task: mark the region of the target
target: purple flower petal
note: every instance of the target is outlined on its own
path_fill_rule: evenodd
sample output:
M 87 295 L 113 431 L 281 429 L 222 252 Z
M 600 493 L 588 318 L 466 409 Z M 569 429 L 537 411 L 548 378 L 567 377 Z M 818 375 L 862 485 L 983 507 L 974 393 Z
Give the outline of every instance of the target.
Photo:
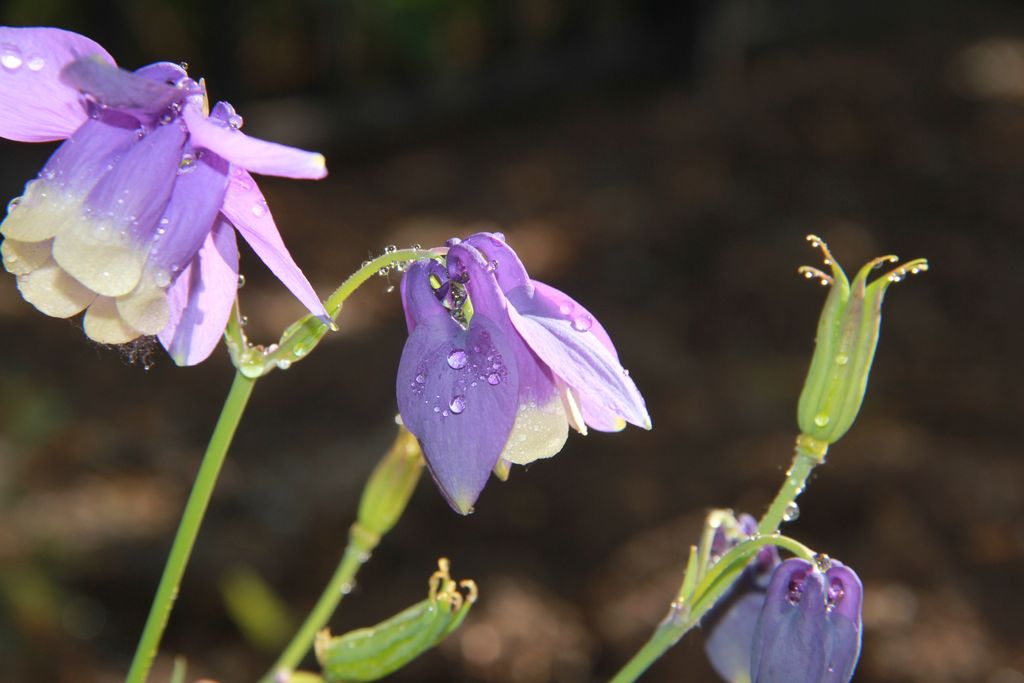
M 106 107 L 135 110 L 152 114 L 164 111 L 174 102 L 182 99 L 185 93 L 172 85 L 121 69 L 96 54 L 76 60 L 65 66 L 61 74 L 62 79 L 71 86 L 92 96 Z
M 272 217 L 266 202 L 251 175 L 241 168 L 235 168 L 226 193 L 222 211 L 265 264 L 294 295 L 304 305 L 315 315 L 327 318 L 327 312 L 318 296 L 287 250 Z
M 515 328 L 534 352 L 550 367 L 553 373 L 571 387 L 587 404 L 603 409 L 603 414 L 612 413 L 632 424 L 649 429 L 651 424 L 643 399 L 635 385 L 615 357 L 594 334 L 570 320 L 531 314 L 531 306 L 521 301 L 522 311 L 516 304 L 508 307 L 509 316 Z
M 515 420 L 518 401 L 518 374 L 512 349 L 498 323 L 487 318 L 486 312 L 475 312 L 467 330 L 448 316 L 439 314 L 440 302 L 423 300 L 426 308 L 403 348 L 396 384 L 399 409 L 406 427 L 420 440 L 430 471 L 445 497 L 456 511 L 468 515 L 499 458 Z M 411 266 L 405 276 L 413 289 L 429 288 L 429 269 L 422 261 Z M 498 381 L 486 381 L 493 372 Z
M 2 226 L 2 232 L 7 237 L 28 242 L 37 242 L 52 238 L 63 224 L 79 220 L 85 196 L 128 149 L 138 141 L 137 131 L 138 123 L 134 118 L 115 112 L 103 111 L 96 118 L 87 120 L 50 158 L 38 178 L 27 182 L 23 195 L 16 204 L 12 204 Z
M 825 593 L 824 576 L 805 560 L 791 559 L 782 563 L 776 570 L 769 585 L 765 602 L 754 635 L 751 664 L 751 680 L 759 683 L 820 683 L 826 667 L 825 634 Z
M 159 222 L 150 253 L 150 264 L 165 271 L 171 280 L 190 263 L 206 239 L 219 215 L 227 189 L 230 168 L 227 162 L 211 152 L 200 153 L 187 145 L 166 209 Z
M 532 295 L 533 282 L 529 277 L 525 268 L 518 256 L 506 243 L 503 236 L 499 233 L 482 232 L 474 234 L 465 240 L 463 244 L 470 246 L 476 249 L 482 254 L 501 289 L 507 296 L 510 292 L 519 288 L 523 288 L 527 295 Z
M 193 365 L 207 359 L 222 337 L 236 296 L 238 281 L 238 255 L 234 230 L 226 220 L 220 219 L 209 234 L 194 260 L 186 267 L 167 293 L 171 311 L 170 323 L 158 336 L 161 342 L 178 366 Z
M 586 327 L 611 354 L 618 360 L 618 354 L 610 337 L 605 329 L 597 319 L 584 307 L 571 297 L 556 288 L 539 281 L 531 280 L 535 293 L 526 305 L 533 315 L 543 315 L 554 318 L 564 318 L 570 320 L 578 327 Z M 517 292 L 510 299 L 526 298 Z M 511 302 L 516 305 L 515 301 Z
M 861 614 L 863 595 L 863 588 L 859 577 L 849 568 L 836 562 L 826 573 L 829 599 L 832 607 L 827 617 L 832 627 L 832 639 L 829 647 L 830 655 L 823 683 L 845 683 L 851 679 L 860 655 L 862 632 Z
M 705 630 L 705 651 L 712 668 L 726 681 L 733 682 L 750 681 L 750 669 L 751 647 L 758 618 L 765 601 L 764 589 L 741 589 L 737 586 L 734 590 L 721 599 L 703 625 Z
M 185 107 L 183 113 L 194 145 L 211 150 L 234 164 L 255 173 L 302 179 L 317 179 L 325 177 L 327 172 L 323 155 L 247 136 L 229 124 L 212 117 L 206 117 L 198 107 L 190 104 Z
M 84 36 L 54 28 L 22 28 L 0 27 L 0 137 L 25 142 L 37 142 L 67 138 L 89 118 L 82 103 L 80 94 L 60 80 L 60 74 L 65 65 L 83 56 L 94 55 L 111 64 L 115 62 L 101 46 Z
M 104 296 L 117 297 L 131 292 L 139 282 L 153 236 L 170 197 L 181 157 L 185 134 L 178 125 L 166 125 L 147 135 L 129 150 L 97 184 L 86 197 L 83 211 L 77 219 L 62 227 L 54 242 L 54 258 L 61 267 L 87 287 Z
M 568 436 L 568 418 L 552 372 L 530 348 L 511 325 L 505 311 L 507 303 L 492 272 L 493 268 L 481 253 L 467 241 L 452 248 L 448 254 L 449 270 L 463 271 L 468 278 L 465 285 L 474 309 L 474 318 L 482 312 L 491 320 L 497 320 L 515 356 L 519 379 L 518 403 L 515 423 L 501 455 L 502 460 L 515 464 L 528 464 L 538 459 L 550 457 L 560 452 Z M 481 374 L 480 380 L 492 380 L 492 372 Z

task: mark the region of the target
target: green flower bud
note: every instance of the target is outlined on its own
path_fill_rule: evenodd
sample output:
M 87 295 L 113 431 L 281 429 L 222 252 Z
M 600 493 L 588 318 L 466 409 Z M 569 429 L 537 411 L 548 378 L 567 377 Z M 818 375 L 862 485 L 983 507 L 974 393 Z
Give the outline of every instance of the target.
M 856 418 L 864 397 L 880 329 L 882 300 L 888 287 L 909 275 L 928 270 L 926 259 L 915 259 L 899 266 L 868 283 L 868 276 L 883 264 L 897 262 L 898 257 L 891 255 L 879 257 L 868 262 L 850 283 L 821 238 L 810 234 L 807 239 L 813 247 L 820 248 L 831 271 L 831 276 L 815 268 L 803 266 L 798 270 L 809 279 L 818 279 L 823 286 L 832 285 L 818 324 L 814 354 L 798 404 L 798 424 L 803 434 L 826 444 L 832 444 L 844 435 Z
M 428 598 L 410 607 L 376 626 L 354 630 L 339 637 L 332 637 L 326 629 L 318 634 L 315 644 L 316 657 L 323 668 L 323 676 L 327 683 L 373 681 L 393 673 L 427 650 L 433 648 L 460 625 L 477 597 L 477 587 L 473 581 L 465 580 L 457 583 L 449 576 L 449 560 L 442 558 L 438 561 L 439 569 L 430 577 Z
M 417 439 L 404 426 L 400 426 L 398 435 L 389 451 L 385 454 L 372 473 L 363 492 L 358 511 L 358 525 L 365 531 L 378 538 L 388 532 L 400 518 L 418 482 L 424 463 Z

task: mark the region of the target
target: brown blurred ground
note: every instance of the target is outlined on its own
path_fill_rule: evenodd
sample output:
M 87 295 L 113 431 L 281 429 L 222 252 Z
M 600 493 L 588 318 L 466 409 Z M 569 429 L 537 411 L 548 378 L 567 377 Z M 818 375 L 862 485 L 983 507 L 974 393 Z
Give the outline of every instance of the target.
M 848 270 L 881 253 L 929 257 L 933 271 L 892 289 L 869 395 L 860 420 L 812 481 L 789 533 L 856 568 L 867 586 L 865 649 L 856 680 L 865 683 L 1024 682 L 1024 462 L 1021 457 L 1024 180 L 1024 15 L 1012 5 L 991 4 L 856 26 L 827 21 L 820 33 L 781 27 L 735 32 L 737 3 L 706 7 L 690 48 L 679 45 L 680 73 L 607 77 L 574 91 L 451 114 L 430 108 L 431 121 L 336 130 L 330 178 L 317 184 L 268 180 L 262 184 L 293 252 L 322 294 L 384 245 L 430 244 L 489 225 L 502 228 L 534 276 L 572 293 L 602 320 L 647 399 L 655 430 L 572 438 L 562 454 L 490 485 L 470 518 L 453 515 L 427 480 L 421 483 L 408 514 L 371 560 L 334 624 L 336 630 L 372 623 L 422 597 L 437 556 L 451 557 L 455 576 L 476 578 L 483 598 L 462 631 L 394 679 L 520 682 L 605 680 L 640 645 L 665 611 L 706 508 L 719 505 L 759 513 L 783 475 L 795 429 L 793 413 L 824 292 L 796 277 L 796 266 L 819 261 L 802 239 L 811 230 L 825 237 Z M 117 681 L 128 664 L 183 500 L 232 373 L 223 350 L 199 368 L 177 370 L 157 348 L 148 373 L 120 352 L 88 344 L 75 323 L 45 318 L 21 301 L 9 276 L 0 294 L 0 645 L 0 681 Z M 255 679 L 273 657 L 245 642 L 221 605 L 219 584 L 229 570 L 242 564 L 257 570 L 300 616 L 335 566 L 362 482 L 393 433 L 393 376 L 404 337 L 399 300 L 373 281 L 344 311 L 340 328 L 311 359 L 260 382 L 217 491 L 166 638 L 164 652 L 188 655 L 191 673 L 229 682 Z M 242 300 L 253 339 L 268 342 L 301 311 L 247 252 Z M 650 671 L 649 681 L 714 681 L 695 633 Z M 14 196 L 49 150 L 4 143 L 0 194 Z M 247 131 L 285 130 L 279 101 L 253 105 Z M 802 3 L 765 3 L 769 17 L 786 17 Z

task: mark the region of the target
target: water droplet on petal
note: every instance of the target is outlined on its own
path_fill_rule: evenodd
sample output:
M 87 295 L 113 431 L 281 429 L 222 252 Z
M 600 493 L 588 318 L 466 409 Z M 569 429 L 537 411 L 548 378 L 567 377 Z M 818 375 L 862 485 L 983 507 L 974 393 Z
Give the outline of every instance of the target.
M 179 62 L 179 66 L 182 70 L 187 72 L 189 67 L 189 66 L 188 62 L 182 61 L 183 62 Z
M 253 204 L 251 208 L 252 214 L 257 217 L 262 217 L 266 215 L 268 211 L 267 205 L 265 201 L 261 201 Z
M 830 417 L 825 414 L 819 414 L 814 417 L 814 424 L 820 427 L 825 427 L 830 421 Z
M 23 198 L 20 196 L 14 198 L 8 203 L 7 208 L 7 213 L 11 213 L 18 207 L 21 202 Z
M 421 373 L 420 373 L 416 375 L 415 379 L 416 383 L 420 384 L 424 384 L 426 382 L 426 378 L 425 374 Z
M 464 397 L 460 395 L 457 395 L 450 400 L 449 407 L 453 414 L 459 414 L 464 411 L 466 406 Z
M 291 361 L 287 359 L 279 359 L 276 364 L 279 369 L 284 370 L 289 369 L 291 365 Z
M 559 307 L 560 314 L 568 316 L 572 313 L 573 307 L 567 302 L 563 302 Z
M 242 128 L 244 121 L 243 116 L 236 114 L 232 114 L 227 118 L 227 122 L 230 127 L 235 130 L 238 130 Z
M 447 355 L 447 362 L 450 367 L 457 370 L 465 367 L 468 362 L 468 357 L 463 349 L 454 349 Z
M 501 382 L 501 378 L 499 374 L 495 372 L 496 373 L 491 373 L 487 376 L 487 380 L 488 384 L 493 386 L 497 385 Z
M 8 44 L 0 47 L 0 63 L 6 70 L 14 71 L 18 69 L 22 66 L 23 62 L 20 52 L 17 47 Z
M 583 314 L 573 319 L 572 324 L 573 329 L 579 332 L 587 332 L 592 327 L 593 319 L 590 315 Z
M 455 237 L 446 240 L 445 245 L 449 247 L 455 246 L 461 243 L 462 239 Z
M 28 60 L 27 65 L 28 69 L 34 72 L 37 72 L 41 70 L 45 67 L 45 60 L 42 58 L 37 56 L 32 58 Z
M 795 502 L 790 502 L 783 511 L 783 520 L 787 522 L 792 522 L 799 518 L 800 512 L 799 505 Z
M 835 358 L 835 363 L 841 366 L 845 365 L 849 362 L 849 358 L 847 354 L 839 353 Z
M 237 288 L 240 289 L 244 287 L 246 283 L 246 279 L 244 275 L 239 273 L 237 283 Z
M 171 275 L 169 271 L 161 268 L 154 271 L 153 276 L 153 281 L 156 286 L 161 288 L 165 288 L 169 286 L 171 282 Z

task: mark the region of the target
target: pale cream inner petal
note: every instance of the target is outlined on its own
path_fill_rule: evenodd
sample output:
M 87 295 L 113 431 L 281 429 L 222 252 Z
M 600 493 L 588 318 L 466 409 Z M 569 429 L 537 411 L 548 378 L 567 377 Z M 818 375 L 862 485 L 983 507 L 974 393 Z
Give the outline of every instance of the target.
M 4 266 L 8 272 L 17 275 L 26 274 L 52 261 L 51 257 L 52 239 L 39 242 L 23 242 L 8 237 L 4 239 L 0 247 Z
M 113 226 L 105 225 L 83 215 L 75 224 L 65 226 L 54 239 L 53 256 L 57 263 L 80 282 L 102 295 L 109 297 L 119 297 L 130 293 L 138 285 L 147 256 L 146 249 L 121 241 L 114 231 Z
M 117 311 L 127 324 L 145 334 L 150 335 L 158 334 L 167 326 L 170 316 L 170 312 L 166 294 L 163 288 L 158 287 L 149 277 L 144 277 L 134 291 L 126 296 L 118 297 L 116 301 Z
M 568 420 L 560 397 L 556 394 L 545 404 L 532 403 L 520 406 L 511 433 L 500 458 L 514 464 L 525 465 L 539 459 L 551 457 L 560 452 L 568 437 Z
M 143 334 L 125 323 L 118 313 L 115 300 L 111 298 L 100 296 L 89 306 L 83 321 L 83 327 L 87 336 L 97 342 L 108 344 L 124 344 L 137 338 Z
M 88 306 L 96 297 L 95 293 L 82 285 L 66 273 L 52 261 L 34 270 L 17 277 L 17 286 L 24 299 L 46 314 L 55 317 L 66 318 L 78 314 Z
M 52 238 L 69 218 L 80 214 L 82 205 L 82 197 L 68 194 L 65 190 L 41 180 L 35 180 L 26 185 L 25 194 L 14 202 L 0 227 L 0 232 L 9 238 L 29 242 L 37 242 Z

